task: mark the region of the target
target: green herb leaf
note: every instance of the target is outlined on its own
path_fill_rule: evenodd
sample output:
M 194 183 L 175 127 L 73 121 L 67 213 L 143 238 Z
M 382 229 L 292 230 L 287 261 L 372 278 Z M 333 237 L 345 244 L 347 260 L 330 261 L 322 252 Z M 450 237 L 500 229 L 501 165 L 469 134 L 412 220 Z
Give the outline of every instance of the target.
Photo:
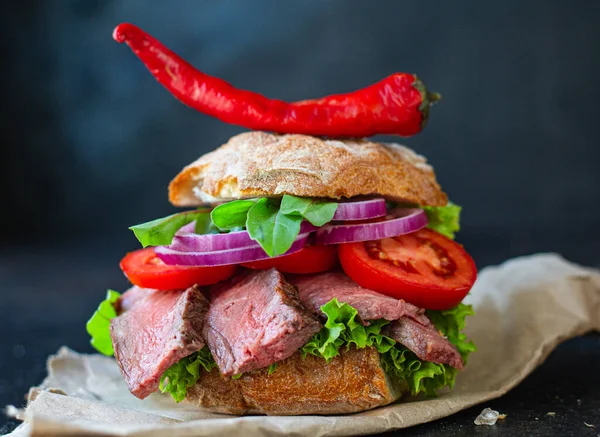
M 239 200 L 233 201 L 217 206 L 211 213 L 211 217 L 214 224 L 221 230 L 230 230 L 234 228 L 243 228 L 246 224 L 247 215 L 251 207 L 256 203 L 256 199 L 252 199 L 248 200 Z
M 281 201 L 280 212 L 287 215 L 296 214 L 301 216 L 315 226 L 322 226 L 332 220 L 338 206 L 337 202 L 328 202 L 320 199 L 299 197 L 288 195 L 284 195 Z
M 194 232 L 201 235 L 208 234 L 215 234 L 219 233 L 219 230 L 212 221 L 210 212 L 207 211 L 198 215 L 196 222 Z
M 268 375 L 270 375 L 274 373 L 276 369 L 277 365 L 277 363 L 273 363 L 268 366 Z
M 91 338 L 90 342 L 93 347 L 101 353 L 105 355 L 110 356 L 114 354 L 110 332 L 110 320 L 117 316 L 114 305 L 121 293 L 109 289 L 105 299 L 99 305 L 97 309 L 88 321 L 86 325 L 86 329 Z
M 272 257 L 280 255 L 286 252 L 291 246 L 299 233 L 302 217 L 298 215 L 288 215 L 281 213 L 277 204 L 275 201 L 267 198 L 261 198 L 248 210 L 246 228 L 251 238 L 259 243 L 268 255 Z
M 182 359 L 167 369 L 161 378 L 159 386 L 161 392 L 170 394 L 176 402 L 180 402 L 185 398 L 188 388 L 196 384 L 200 377 L 201 367 L 208 373 L 217 366 L 207 346 L 204 346 L 201 350 L 189 356 Z
M 200 217 L 204 217 L 208 215 L 208 211 L 195 210 L 175 214 L 130 227 L 129 229 L 133 231 L 136 237 L 144 248 L 150 246 L 170 245 L 176 232 L 182 227 L 192 222 Z
M 460 219 L 461 207 L 450 202 L 445 206 L 441 207 L 423 206 L 423 209 L 427 215 L 429 223 L 428 222 L 428 227 L 454 240 L 455 235 L 460 229 Z

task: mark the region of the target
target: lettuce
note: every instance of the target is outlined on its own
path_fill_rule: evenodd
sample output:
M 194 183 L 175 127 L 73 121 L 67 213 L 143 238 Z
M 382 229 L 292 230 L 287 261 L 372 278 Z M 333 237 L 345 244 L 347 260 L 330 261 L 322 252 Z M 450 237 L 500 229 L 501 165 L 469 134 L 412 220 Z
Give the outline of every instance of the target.
M 101 353 L 108 356 L 112 356 L 114 352 L 110 335 L 110 320 L 117 316 L 114 304 L 121 294 L 109 288 L 105 299 L 101 302 L 96 310 L 86 324 L 86 330 L 91 337 L 90 344 Z
M 340 348 L 344 347 L 348 348 L 353 344 L 358 350 L 368 346 L 374 347 L 381 353 L 385 353 L 395 346 L 395 340 L 380 334 L 381 328 L 390 322 L 383 320 L 372 321 L 370 325 L 364 326 L 357 321 L 358 313 L 356 309 L 345 303 L 341 303 L 335 298 L 320 308 L 326 314 L 327 320 L 322 329 L 317 333 L 300 349 L 304 357 L 310 354 L 324 359 L 328 362 L 340 353 Z
M 167 369 L 160 379 L 159 389 L 164 393 L 169 393 L 176 402 L 180 402 L 185 398 L 188 388 L 194 385 L 200 377 L 201 367 L 208 372 L 217 366 L 207 346 L 204 346 L 201 350 L 189 356 L 182 359 Z
M 448 340 L 456 346 L 465 364 L 467 364 L 468 357 L 470 353 L 476 351 L 476 346 L 472 341 L 468 341 L 466 335 L 462 331 L 466 325 L 466 317 L 474 314 L 473 306 L 462 303 L 451 309 L 442 311 L 436 311 L 428 310 L 427 315 L 435 326 L 448 338 Z
M 461 207 L 450 202 L 445 206 L 441 207 L 425 206 L 422 207 L 426 213 L 429 220 L 428 227 L 446 236 L 451 239 L 454 239 L 455 233 L 460 230 L 460 219 Z
M 353 346 L 359 349 L 369 346 L 376 348 L 381 355 L 382 366 L 387 373 L 406 381 L 412 394 L 416 395 L 423 392 L 430 396 L 435 395 L 436 391 L 446 386 L 453 387 L 458 370 L 446 364 L 439 364 L 420 360 L 415 354 L 391 338 L 381 334 L 381 329 L 390 322 L 383 320 L 375 320 L 368 326 L 361 325 L 357 320 L 358 312 L 351 306 L 333 299 L 320 308 L 327 315 L 327 321 L 322 329 L 309 340 L 309 342 L 300 349 L 304 357 L 309 354 L 323 358 L 328 361 L 339 354 L 341 348 L 349 348 Z M 465 327 L 465 317 L 473 313 L 472 306 L 460 304 L 456 307 L 446 311 L 428 311 L 428 314 L 435 325 L 458 349 L 466 364 L 469 353 L 475 350 L 474 344 L 466 340 L 466 335 L 460 332 Z

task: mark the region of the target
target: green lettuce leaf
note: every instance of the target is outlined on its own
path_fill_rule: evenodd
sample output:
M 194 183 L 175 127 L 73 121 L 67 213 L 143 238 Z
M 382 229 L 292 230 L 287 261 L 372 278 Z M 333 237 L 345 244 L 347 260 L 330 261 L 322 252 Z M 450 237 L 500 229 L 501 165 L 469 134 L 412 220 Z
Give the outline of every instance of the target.
M 109 289 L 105 299 L 101 302 L 96 310 L 86 324 L 86 330 L 91 337 L 90 344 L 101 353 L 108 356 L 112 356 L 114 352 L 110 335 L 110 320 L 117 316 L 114 305 L 121 293 Z
M 359 349 L 369 346 L 375 347 L 381 353 L 387 352 L 396 343 L 392 339 L 380 334 L 381 328 L 390 322 L 383 320 L 372 321 L 369 326 L 364 326 L 357 321 L 358 313 L 356 309 L 345 303 L 341 303 L 335 298 L 320 308 L 326 314 L 327 320 L 322 329 L 311 338 L 301 349 L 303 356 L 310 354 L 324 359 L 328 362 L 340 353 L 340 348 L 344 347 L 348 348 L 352 345 Z
M 460 229 L 460 219 L 461 207 L 450 202 L 445 206 L 440 207 L 426 206 L 421 207 L 426 212 L 429 222 L 428 227 L 454 240 L 455 235 Z
M 197 380 L 200 378 L 201 368 L 208 372 L 217 367 L 217 366 L 207 346 L 204 346 L 201 350 L 189 356 L 182 359 L 167 369 L 160 379 L 159 389 L 164 393 L 169 393 L 176 402 L 180 402 L 185 398 L 188 388 L 196 384 Z
M 132 226 L 129 229 L 133 231 L 136 237 L 143 247 L 167 245 L 171 244 L 173 238 L 176 232 L 182 227 L 196 220 L 197 220 L 196 233 L 200 230 L 205 231 L 201 233 L 212 233 L 209 222 L 207 224 L 207 218 L 210 219 L 210 213 L 206 210 L 194 210 L 175 214 L 148 222 Z
M 462 303 L 451 309 L 442 311 L 427 310 L 427 315 L 434 324 L 448 339 L 452 343 L 456 346 L 463 359 L 464 363 L 466 364 L 470 353 L 476 351 L 476 346 L 472 341 L 468 341 L 466 335 L 462 331 L 466 325 L 466 317 L 474 314 L 473 306 Z

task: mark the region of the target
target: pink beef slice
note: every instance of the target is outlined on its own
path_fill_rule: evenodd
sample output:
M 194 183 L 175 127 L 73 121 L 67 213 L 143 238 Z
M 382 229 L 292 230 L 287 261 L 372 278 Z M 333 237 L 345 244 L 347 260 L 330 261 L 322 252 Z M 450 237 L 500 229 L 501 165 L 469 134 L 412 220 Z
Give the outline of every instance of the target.
M 321 327 L 316 317 L 304 307 L 298 297 L 295 287 L 289 284 L 276 269 L 262 271 L 244 272 L 226 282 L 211 287 L 211 303 L 204 330 L 206 340 L 213 356 L 223 376 L 230 376 L 265 367 L 290 356 L 306 343 Z
M 391 321 L 406 317 L 411 319 L 424 326 L 433 327 L 432 323 L 425 314 L 425 310 L 417 307 L 403 300 L 399 300 L 362 287 L 355 282 L 344 273 L 339 271 L 333 271 L 315 275 L 291 275 L 286 278 L 298 288 L 299 297 L 306 307 L 314 313 L 321 314 L 320 307 L 335 298 L 340 302 L 349 304 L 357 310 L 360 317 L 363 321 L 382 319 Z
M 201 349 L 205 344 L 202 331 L 209 305 L 208 301 L 196 286 L 185 290 L 164 291 L 150 290 L 133 287 L 120 298 L 116 306 L 121 315 L 111 320 L 110 332 L 116 359 L 122 374 L 132 394 L 141 399 L 157 390 L 162 374 L 172 365 L 188 355 Z
M 408 318 L 402 318 L 384 327 L 382 333 L 392 338 L 406 347 L 416 354 L 421 360 L 448 364 L 460 370 L 463 368 L 464 364 L 459 352 L 453 344 L 439 333 L 435 328 L 428 328 L 423 326 Z

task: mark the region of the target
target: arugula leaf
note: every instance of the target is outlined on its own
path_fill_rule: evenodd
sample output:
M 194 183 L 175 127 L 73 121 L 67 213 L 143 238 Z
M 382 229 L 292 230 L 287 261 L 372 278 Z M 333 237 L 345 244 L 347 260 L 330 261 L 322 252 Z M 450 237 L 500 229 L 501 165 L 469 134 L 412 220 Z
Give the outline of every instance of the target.
M 273 363 L 268 366 L 267 374 L 270 375 L 274 373 L 276 369 L 277 365 L 277 363 Z
M 256 203 L 256 199 L 252 199 L 248 200 L 239 200 L 233 201 L 217 206 L 211 213 L 211 218 L 214 224 L 221 230 L 230 230 L 234 228 L 243 228 L 246 224 L 247 215 L 251 207 Z
M 454 203 L 450 202 L 445 206 L 441 207 L 424 206 L 422 207 L 428 218 L 428 227 L 446 236 L 451 239 L 454 239 L 455 235 L 460 229 L 460 215 L 462 208 Z
M 86 324 L 86 330 L 91 337 L 90 344 L 101 353 L 105 355 L 110 356 L 114 354 L 110 332 L 110 320 L 117 316 L 114 305 L 121 293 L 108 289 L 105 300 L 100 303 L 98 307 Z
M 204 210 L 194 210 L 175 214 L 148 222 L 132 226 L 129 229 L 133 231 L 136 237 L 144 248 L 152 246 L 170 245 L 175 234 L 180 228 L 196 220 L 200 217 L 204 217 L 208 215 L 208 211 Z
M 288 195 L 284 195 L 281 202 L 280 212 L 287 215 L 294 214 L 298 214 L 315 226 L 322 226 L 332 220 L 339 204 L 335 202 L 328 202 L 321 199 L 299 197 Z
M 200 377 L 201 367 L 208 373 L 217 366 L 207 346 L 204 346 L 201 350 L 189 356 L 182 359 L 168 368 L 162 376 L 160 381 L 159 388 L 162 393 L 168 392 L 176 402 L 180 402 L 185 398 L 188 388 L 196 384 Z
M 272 257 L 280 255 L 286 252 L 291 246 L 299 233 L 302 217 L 298 215 L 287 215 L 282 213 L 274 200 L 266 198 L 261 198 L 248 210 L 246 224 L 246 228 L 251 238 L 259 243 L 268 255 Z
M 208 234 L 215 234 L 219 233 L 219 229 L 216 227 L 211 218 L 211 215 L 208 211 L 202 214 L 197 217 L 194 232 L 201 235 Z

